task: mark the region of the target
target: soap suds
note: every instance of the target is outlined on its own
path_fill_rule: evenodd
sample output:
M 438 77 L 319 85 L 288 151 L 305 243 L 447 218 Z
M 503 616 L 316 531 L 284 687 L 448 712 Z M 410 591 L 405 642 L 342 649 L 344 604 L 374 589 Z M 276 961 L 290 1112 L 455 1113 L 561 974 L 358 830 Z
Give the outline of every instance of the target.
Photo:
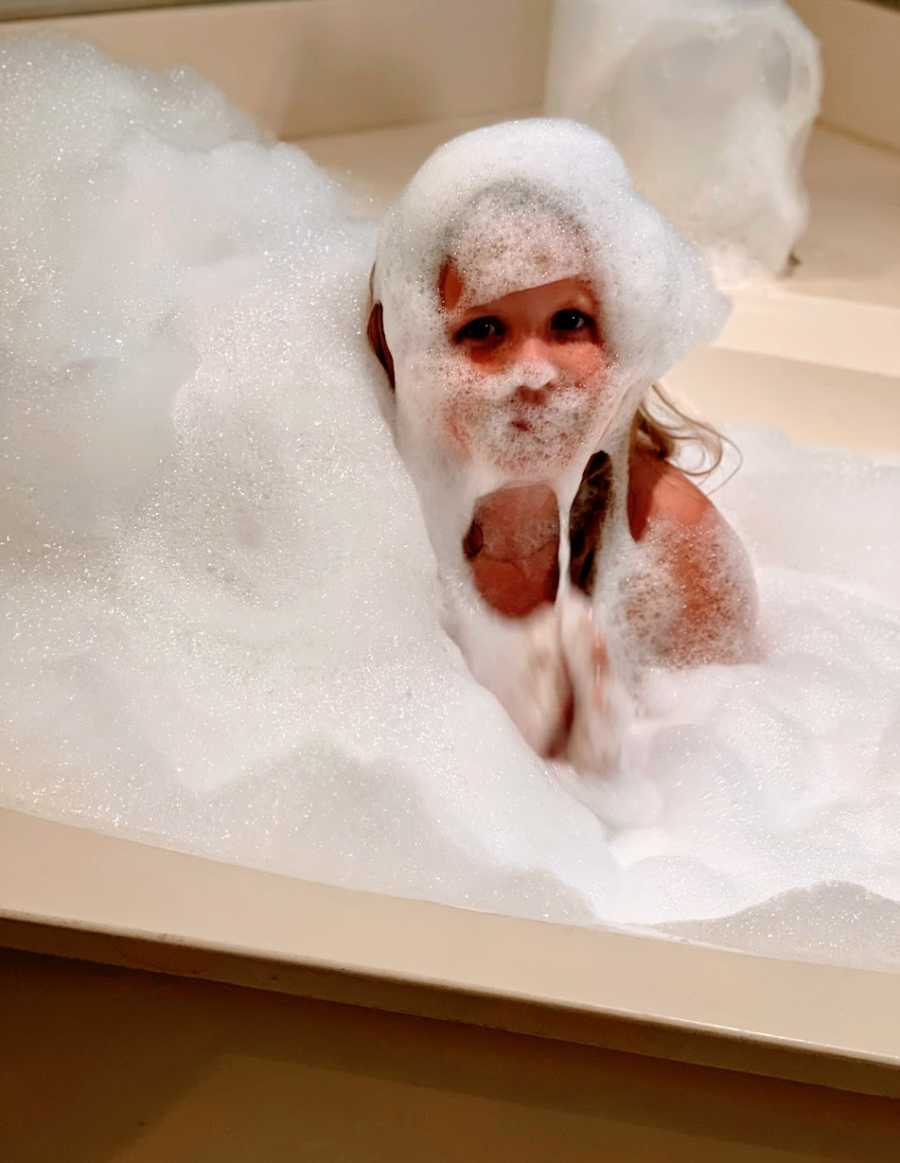
M 807 139 L 820 108 L 822 69 L 817 41 L 786 0 L 691 0 L 691 4 L 675 4 L 670 0 L 562 0 L 555 6 L 546 88 L 546 111 L 586 122 L 608 136 L 625 158 L 638 188 L 713 259 L 720 280 L 731 285 L 761 271 L 782 274 L 807 222 L 808 202 L 801 175 Z
M 382 373 L 364 343 L 365 309 L 375 230 L 350 218 L 340 193 L 298 149 L 265 141 L 195 76 L 135 74 L 83 46 L 26 40 L 0 47 L 0 102 L 7 127 L 0 170 L 0 276 L 2 555 L 0 802 L 9 807 L 291 875 L 557 921 L 693 925 L 691 934 L 770 952 L 792 950 L 792 925 L 766 921 L 828 897 L 832 881 L 857 886 L 838 908 L 816 908 L 808 955 L 846 960 L 859 911 L 884 934 L 871 963 L 895 965 L 900 870 L 900 569 L 895 531 L 900 469 L 840 453 L 801 452 L 774 434 L 736 433 L 746 466 L 715 498 L 751 553 L 759 588 L 766 661 L 646 674 L 639 691 L 643 717 L 625 742 L 621 819 L 645 791 L 657 805 L 652 825 L 611 828 L 566 789 L 574 777 L 534 757 L 493 697 L 477 685 L 437 622 L 433 555 L 413 486 L 396 451 L 377 393 Z

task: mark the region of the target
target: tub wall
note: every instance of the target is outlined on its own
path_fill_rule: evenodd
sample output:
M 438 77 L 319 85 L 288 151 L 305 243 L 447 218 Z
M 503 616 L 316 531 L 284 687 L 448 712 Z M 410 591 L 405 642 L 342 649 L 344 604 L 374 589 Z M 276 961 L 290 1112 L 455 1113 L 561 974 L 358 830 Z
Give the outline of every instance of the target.
M 89 39 L 116 57 L 158 69 L 186 63 L 220 86 L 231 100 L 280 138 L 294 138 L 461 116 L 535 108 L 541 103 L 551 0 L 376 0 L 268 0 L 264 2 L 161 9 L 10 23 L 0 27 L 7 34 L 44 27 Z
M 553 0 L 377 0 L 268 0 L 258 3 L 214 4 L 6 22 L 2 32 L 45 27 L 90 39 L 114 55 L 155 68 L 187 63 L 220 85 L 230 98 L 278 136 L 294 138 L 453 117 L 537 109 L 541 103 Z M 822 43 L 827 79 L 822 116 L 826 124 L 879 144 L 900 148 L 900 103 L 895 98 L 900 42 L 900 13 L 860 0 L 791 0 L 793 7 Z
M 225 986 L 10 952 L 0 955 L 0 995 L 10 1007 L 4 1019 L 4 1063 L 16 1063 L 3 1083 L 4 1102 L 13 1119 L 6 1124 L 6 1163 L 56 1163 L 60 1159 L 137 1163 L 245 1163 L 249 1160 L 384 1163 L 533 1161 L 660 1160 L 672 1163 L 827 1160 L 882 1161 L 894 1157 L 898 1105 L 884 1100 L 574 1045 Z
M 872 142 L 900 149 L 900 102 L 897 98 L 897 83 L 900 66 L 900 12 L 860 0 L 790 0 L 792 7 L 819 39 L 823 52 L 826 80 L 821 117 L 827 124 Z

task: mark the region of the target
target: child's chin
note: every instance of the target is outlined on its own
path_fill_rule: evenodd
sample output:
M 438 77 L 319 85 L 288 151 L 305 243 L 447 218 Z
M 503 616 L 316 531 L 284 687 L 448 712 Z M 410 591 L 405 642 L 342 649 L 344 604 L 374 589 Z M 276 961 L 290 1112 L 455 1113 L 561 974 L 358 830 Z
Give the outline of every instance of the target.
M 493 468 L 522 481 L 544 481 L 554 478 L 571 466 L 575 455 L 573 450 L 567 448 L 561 452 L 559 446 L 537 440 L 527 434 L 517 434 L 515 438 L 484 449 L 484 460 Z

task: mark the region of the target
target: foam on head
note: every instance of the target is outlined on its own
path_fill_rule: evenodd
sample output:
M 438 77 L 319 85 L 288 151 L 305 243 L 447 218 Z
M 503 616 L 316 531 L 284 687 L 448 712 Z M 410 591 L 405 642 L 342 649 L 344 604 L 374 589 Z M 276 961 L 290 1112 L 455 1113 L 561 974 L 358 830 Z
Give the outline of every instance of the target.
M 712 285 L 701 257 L 633 188 L 620 156 L 606 139 L 586 127 L 565 120 L 533 119 L 493 126 L 462 135 L 437 150 L 420 169 L 385 218 L 379 239 L 375 276 L 375 296 L 384 305 L 385 333 L 396 361 L 411 358 L 440 333 L 435 287 L 450 245 L 463 235 L 466 250 L 481 271 L 490 263 L 496 284 L 514 289 L 532 277 L 530 263 L 545 251 L 544 230 L 551 229 L 548 259 L 535 270 L 542 283 L 571 274 L 574 262 L 582 270 L 584 247 L 588 274 L 598 294 L 606 337 L 622 386 L 646 385 L 666 371 L 694 345 L 712 339 L 727 316 L 727 302 Z
M 632 187 L 621 159 L 609 142 L 588 128 L 563 120 L 535 119 L 499 125 L 465 134 L 437 150 L 420 169 L 385 218 L 379 238 L 374 279 L 374 297 L 383 304 L 384 333 L 393 358 L 396 386 L 398 443 L 418 487 L 432 540 L 443 566 L 454 564 L 476 498 L 513 480 L 544 479 L 558 491 L 563 528 L 585 464 L 600 444 L 620 442 L 648 385 L 696 344 L 712 338 L 723 322 L 728 304 L 712 285 L 701 257 Z M 551 366 L 515 365 L 493 376 L 471 369 L 453 348 L 438 289 L 448 260 L 461 277 L 466 305 L 480 304 L 517 291 L 575 277 L 585 280 L 596 303 L 606 360 L 589 397 Z M 510 425 L 507 403 L 520 385 L 535 389 L 552 382 L 555 386 L 523 435 Z M 464 457 L 446 436 L 460 410 L 483 417 L 482 437 Z
M 514 292 L 572 277 L 591 278 L 591 261 L 589 238 L 565 205 L 534 184 L 519 180 L 494 183 L 459 206 L 444 233 L 442 247 L 447 261 L 452 263 L 461 281 L 466 305 L 485 304 Z

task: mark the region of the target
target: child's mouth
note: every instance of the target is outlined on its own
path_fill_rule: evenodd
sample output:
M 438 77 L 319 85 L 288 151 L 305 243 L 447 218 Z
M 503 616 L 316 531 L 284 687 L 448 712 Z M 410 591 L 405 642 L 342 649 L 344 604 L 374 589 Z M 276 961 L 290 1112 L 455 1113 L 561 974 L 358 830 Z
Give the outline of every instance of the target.
M 510 421 L 510 426 L 519 431 L 525 433 L 530 433 L 532 430 L 532 425 L 526 420 L 519 418 L 515 418 Z

